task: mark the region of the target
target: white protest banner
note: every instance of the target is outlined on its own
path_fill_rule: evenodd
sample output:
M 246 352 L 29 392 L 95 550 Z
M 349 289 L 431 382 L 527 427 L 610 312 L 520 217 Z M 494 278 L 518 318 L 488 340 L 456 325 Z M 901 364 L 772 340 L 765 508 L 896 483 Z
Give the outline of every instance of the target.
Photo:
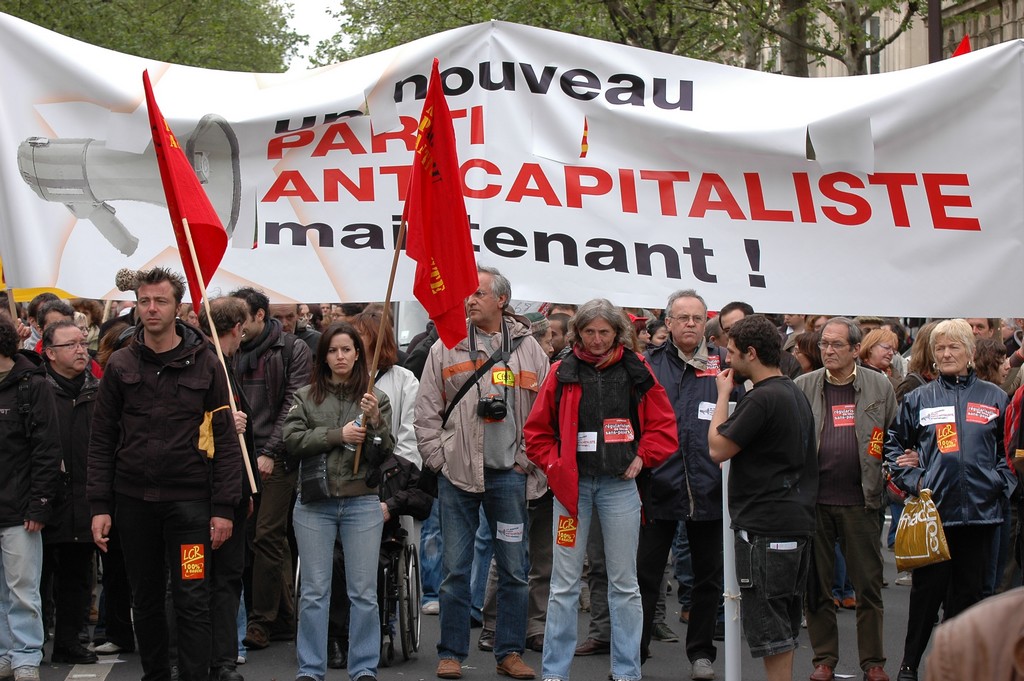
M 498 267 L 509 277 L 518 299 L 580 302 L 601 295 L 619 304 L 660 307 L 674 289 L 695 287 L 714 308 L 738 298 L 761 310 L 930 316 L 1008 316 L 1022 308 L 1007 278 L 1023 260 L 1022 42 L 1007 43 L 926 67 L 858 78 L 796 79 L 749 71 L 496 21 L 441 33 L 382 53 L 303 73 L 242 74 L 166 65 L 89 46 L 0 14 L 0 65 L 5 77 L 0 109 L 0 251 L 11 286 L 56 286 L 88 298 L 110 296 L 116 269 L 179 263 L 163 200 L 143 102 L 141 72 L 148 67 L 164 116 L 191 156 L 232 239 L 211 291 L 254 283 L 278 301 L 382 300 L 406 189 L 417 120 L 432 58 L 438 56 L 453 117 L 478 262 Z M 402 257 L 394 298 L 411 300 L 412 262 Z

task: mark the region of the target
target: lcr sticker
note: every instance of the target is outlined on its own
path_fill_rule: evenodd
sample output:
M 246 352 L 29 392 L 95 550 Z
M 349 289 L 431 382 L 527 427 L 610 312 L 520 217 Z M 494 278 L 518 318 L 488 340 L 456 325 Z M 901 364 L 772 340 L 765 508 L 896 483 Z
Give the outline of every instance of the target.
M 497 367 L 492 369 L 492 383 L 495 385 L 511 388 L 515 388 L 515 376 L 514 372 L 506 367 Z
M 578 523 L 576 518 L 560 515 L 558 520 L 558 524 L 556 542 L 559 546 L 574 547 L 576 543 L 576 538 Z
M 196 580 L 205 578 L 205 548 L 203 544 L 183 544 L 181 547 L 181 576 L 182 580 Z
M 875 427 L 872 431 L 868 447 L 868 455 L 877 459 L 882 459 L 883 449 L 883 432 L 881 428 Z
M 625 418 L 612 418 L 604 420 L 603 429 L 604 429 L 604 443 L 627 443 L 634 441 L 634 434 L 631 421 Z
M 936 436 L 940 453 L 949 453 L 958 452 L 959 448 L 957 431 L 955 423 L 939 424 L 936 429 Z

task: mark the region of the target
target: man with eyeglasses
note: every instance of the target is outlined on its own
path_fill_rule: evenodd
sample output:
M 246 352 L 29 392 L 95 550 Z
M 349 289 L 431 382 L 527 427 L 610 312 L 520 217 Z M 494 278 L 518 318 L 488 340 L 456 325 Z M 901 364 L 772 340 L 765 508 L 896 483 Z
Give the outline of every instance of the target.
M 897 413 L 894 391 L 885 375 L 856 366 L 862 337 L 861 326 L 851 318 L 835 317 L 823 326 L 819 343 L 824 367 L 796 379 L 796 384 L 810 401 L 814 418 L 819 464 L 819 485 L 813 559 L 807 597 L 807 627 L 814 654 L 811 681 L 832 681 L 838 660 L 839 642 L 835 603 L 831 594 L 837 540 L 846 558 L 848 575 L 857 595 L 857 632 L 860 663 L 866 681 L 889 681 L 885 668 L 882 595 L 883 565 L 879 542 L 884 486 L 882 459 L 884 434 Z
M 62 459 L 63 481 L 61 498 L 54 510 L 54 517 L 43 533 L 44 548 L 43 573 L 52 577 L 55 612 L 54 644 L 51 661 L 56 663 L 89 664 L 98 662 L 97 654 L 80 644 L 79 633 L 84 627 L 93 585 L 91 565 L 95 550 L 91 530 L 91 517 L 85 489 L 90 428 L 99 380 L 86 370 L 90 360 L 83 332 L 71 320 L 63 319 L 46 324 L 41 339 L 46 365 L 47 380 L 53 389 L 57 410 Z
M 666 308 L 666 321 L 671 341 L 648 350 L 646 355 L 655 377 L 665 387 L 676 416 L 680 449 L 653 472 L 645 505 L 645 523 L 641 529 L 638 550 L 638 576 L 644 613 L 641 654 L 646 659 L 664 566 L 679 521 L 685 521 L 694 575 L 694 585 L 686 639 L 687 656 L 691 663 L 691 679 L 713 679 L 716 654 L 714 638 L 719 602 L 723 587 L 722 500 L 721 469 L 710 459 L 707 434 L 718 396 L 716 377 L 726 366 L 726 350 L 704 339 L 707 305 L 695 290 L 681 290 L 670 295 Z

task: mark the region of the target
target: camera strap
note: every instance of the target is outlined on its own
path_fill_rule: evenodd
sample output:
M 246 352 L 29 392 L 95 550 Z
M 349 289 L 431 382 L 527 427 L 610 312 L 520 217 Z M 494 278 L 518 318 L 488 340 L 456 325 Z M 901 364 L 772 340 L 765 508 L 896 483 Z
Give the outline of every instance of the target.
M 471 377 L 467 380 L 449 403 L 442 418 L 442 429 L 446 425 L 453 410 L 470 389 L 483 377 L 490 368 L 500 360 L 507 364 L 512 354 L 525 337 L 511 338 L 507 325 L 502 321 L 502 345 L 490 356 L 488 360 L 479 366 Z M 480 353 L 476 341 L 475 326 L 470 323 L 468 333 L 469 353 L 471 361 L 475 364 Z

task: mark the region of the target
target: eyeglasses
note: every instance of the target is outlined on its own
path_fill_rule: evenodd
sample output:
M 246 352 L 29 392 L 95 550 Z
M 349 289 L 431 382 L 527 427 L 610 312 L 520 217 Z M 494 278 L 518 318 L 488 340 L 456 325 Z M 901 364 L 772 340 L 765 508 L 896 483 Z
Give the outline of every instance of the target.
M 830 349 L 838 351 L 849 346 L 849 343 L 845 342 L 832 342 L 822 341 L 817 344 L 820 350 L 825 350 Z
M 891 345 L 885 344 L 879 344 L 877 347 L 881 348 L 884 352 L 895 352 L 895 350 Z
M 685 324 L 690 323 L 697 325 L 705 323 L 705 317 L 697 315 L 681 315 L 677 316 L 667 315 L 665 319 L 673 320 L 677 320 Z
M 88 350 L 88 344 L 85 342 L 69 342 L 71 343 L 57 344 L 51 345 L 48 347 L 55 348 L 68 348 L 77 349 Z

